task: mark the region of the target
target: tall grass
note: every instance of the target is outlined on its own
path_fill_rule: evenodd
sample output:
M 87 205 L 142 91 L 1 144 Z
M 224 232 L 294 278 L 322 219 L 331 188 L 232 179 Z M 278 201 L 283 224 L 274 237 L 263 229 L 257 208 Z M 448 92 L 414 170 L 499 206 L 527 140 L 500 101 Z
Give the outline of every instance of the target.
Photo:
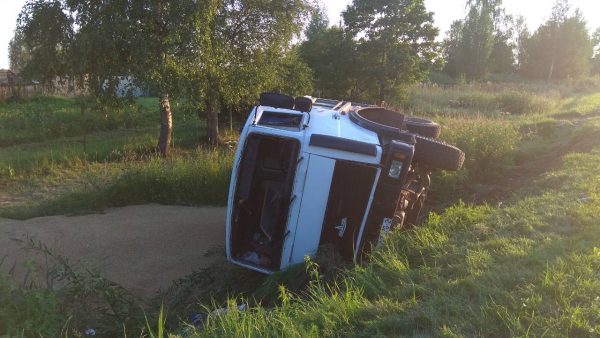
M 453 116 L 463 117 L 480 115 L 487 116 L 494 116 L 499 114 L 524 115 L 547 113 L 553 112 L 561 102 L 560 94 L 551 90 L 540 93 L 517 87 L 489 85 L 443 87 L 413 88 L 403 108 L 407 112 L 411 114 Z
M 158 112 L 158 102 L 157 98 L 147 97 L 137 98 L 132 102 L 124 101 L 109 107 L 95 104 L 88 98 L 38 97 L 16 102 L 0 103 L 0 147 L 26 143 L 39 142 L 116 130 L 144 128 L 158 128 L 160 121 L 160 116 Z M 171 107 L 176 118 L 177 124 L 183 124 L 198 123 L 195 109 L 186 100 L 174 100 Z M 83 115 L 81 109 L 82 105 L 84 107 Z
M 23 250 L 32 251 L 44 259 L 45 265 L 34 268 L 33 265 L 28 266 L 28 272 L 21 283 L 17 283 L 11 275 L 0 274 L 0 335 L 12 337 L 59 337 L 84 336 L 83 331 L 87 328 L 93 328 L 108 336 L 124 333 L 124 328 L 134 326 L 139 329 L 143 325 L 141 307 L 142 303 L 119 285 L 101 276 L 96 270 L 89 268 L 77 268 L 65 257 L 58 254 L 39 241 L 28 236 L 23 240 L 19 240 Z
M 468 178 L 476 182 L 485 181 L 489 181 L 496 178 L 514 165 L 515 150 L 519 145 L 520 135 L 516 127 L 511 123 L 506 121 L 481 118 L 473 119 L 445 119 L 443 132 L 442 136 L 443 140 L 458 147 L 465 152 L 466 156 L 465 169 Z
M 55 336 L 59 333 L 64 320 L 59 311 L 59 302 L 57 294 L 48 289 L 28 288 L 20 286 L 12 279 L 0 273 L 0 313 L 0 334 L 12 337 L 44 336 L 45 337 Z
M 39 216 L 62 214 L 79 214 L 100 211 L 108 207 L 115 207 L 136 204 L 152 203 L 190 205 L 225 205 L 226 201 L 233 157 L 233 152 L 229 150 L 197 150 L 188 155 L 170 159 L 165 159 L 154 157 L 145 162 L 133 163 L 120 175 L 106 185 L 88 187 L 84 189 L 72 191 L 53 199 L 45 201 L 38 205 L 0 209 L 0 217 L 23 219 Z
M 142 98 L 130 103 L 126 102 L 115 107 L 105 108 L 87 103 L 82 116 L 81 107 L 83 101 L 79 99 L 56 97 L 37 97 L 20 102 L 0 103 L 0 146 L 4 146 L 28 142 L 37 142 L 57 138 L 75 136 L 93 132 L 157 125 L 160 118 L 156 112 L 158 108 L 155 99 Z

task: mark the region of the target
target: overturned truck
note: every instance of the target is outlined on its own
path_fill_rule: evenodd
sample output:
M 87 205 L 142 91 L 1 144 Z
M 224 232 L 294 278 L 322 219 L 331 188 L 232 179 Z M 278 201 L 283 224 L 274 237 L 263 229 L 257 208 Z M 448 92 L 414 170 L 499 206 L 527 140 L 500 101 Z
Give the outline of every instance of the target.
M 462 167 L 466 155 L 457 148 L 434 139 L 440 135 L 440 126 L 429 120 L 411 117 L 379 107 L 334 100 L 305 97 L 293 97 L 272 93 L 263 93 L 260 99 L 260 104 L 252 109 L 242 130 L 233 168 L 228 200 L 226 238 L 226 248 L 228 260 L 238 265 L 264 273 L 272 273 L 304 261 L 305 256 L 314 256 L 321 244 L 331 244 L 346 260 L 360 259 L 374 248 L 385 234 L 395 229 L 416 223 L 429 191 L 431 172 L 436 169 L 456 171 Z

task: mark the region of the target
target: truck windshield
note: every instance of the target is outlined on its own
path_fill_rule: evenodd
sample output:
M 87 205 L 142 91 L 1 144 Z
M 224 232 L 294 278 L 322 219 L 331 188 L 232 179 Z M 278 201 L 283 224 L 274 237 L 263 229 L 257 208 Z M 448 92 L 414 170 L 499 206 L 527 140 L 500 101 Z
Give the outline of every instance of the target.
M 280 128 L 288 130 L 300 130 L 303 115 L 299 114 L 280 113 L 276 112 L 270 112 L 266 111 L 262 113 L 259 122 L 258 120 L 258 125 Z

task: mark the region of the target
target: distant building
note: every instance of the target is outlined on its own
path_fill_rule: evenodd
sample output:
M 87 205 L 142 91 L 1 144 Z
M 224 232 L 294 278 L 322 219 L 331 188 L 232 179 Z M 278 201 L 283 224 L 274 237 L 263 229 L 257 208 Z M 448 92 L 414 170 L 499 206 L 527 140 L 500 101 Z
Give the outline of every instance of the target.
M 0 85 L 7 86 L 12 86 L 18 84 L 20 80 L 20 78 L 16 72 L 9 70 L 4 69 L 0 69 Z
M 118 76 L 119 82 L 116 87 L 116 93 L 117 97 L 124 97 L 130 95 L 134 97 L 147 96 L 149 95 L 148 91 L 136 85 L 133 78 L 129 76 Z

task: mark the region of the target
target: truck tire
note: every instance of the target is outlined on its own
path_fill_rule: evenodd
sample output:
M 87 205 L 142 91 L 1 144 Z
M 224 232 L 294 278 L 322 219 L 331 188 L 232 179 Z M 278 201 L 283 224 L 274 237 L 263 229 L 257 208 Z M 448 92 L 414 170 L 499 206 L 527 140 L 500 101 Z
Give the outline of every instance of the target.
M 434 139 L 440 136 L 441 130 L 441 126 L 433 121 L 426 119 L 414 117 L 404 117 L 404 125 L 407 130 L 413 133 L 430 138 Z
M 416 142 L 415 146 L 414 161 L 439 169 L 451 171 L 457 171 L 462 168 L 465 158 L 464 152 L 454 146 L 429 138 L 418 135 L 415 135 Z
M 293 109 L 294 107 L 294 98 L 290 96 L 278 93 L 265 92 L 260 94 L 260 105 L 265 106 L 269 106 L 274 108 Z

